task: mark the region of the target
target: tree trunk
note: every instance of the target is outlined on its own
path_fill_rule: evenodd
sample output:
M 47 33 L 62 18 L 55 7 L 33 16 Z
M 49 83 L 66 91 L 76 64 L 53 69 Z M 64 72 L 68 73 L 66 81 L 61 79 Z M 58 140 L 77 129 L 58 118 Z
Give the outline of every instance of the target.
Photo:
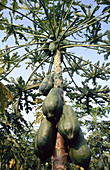
M 68 153 L 66 153 L 66 149 L 65 142 L 62 136 L 57 132 L 57 136 L 55 150 L 53 157 L 53 170 L 66 170 L 67 168 L 67 157 Z M 63 80 L 62 75 L 61 60 L 61 54 L 59 50 L 58 49 L 54 57 L 54 87 L 61 88 L 62 90 L 62 101 L 63 99 Z M 57 129 L 57 126 L 56 127 Z

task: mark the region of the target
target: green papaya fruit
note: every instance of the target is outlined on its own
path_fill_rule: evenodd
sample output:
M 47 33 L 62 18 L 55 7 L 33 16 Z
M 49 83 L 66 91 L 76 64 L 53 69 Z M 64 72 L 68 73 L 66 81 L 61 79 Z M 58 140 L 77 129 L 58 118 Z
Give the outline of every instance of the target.
M 66 40 L 63 40 L 63 45 L 65 45 L 65 46 L 70 44 L 68 40 L 64 39 Z
M 51 75 L 47 75 L 43 80 L 40 85 L 39 87 L 39 91 L 41 95 L 42 94 L 46 96 L 49 92 L 53 86 L 53 79 Z
M 97 165 L 97 170 L 104 170 L 104 164 L 102 160 L 100 159 L 99 158 Z
M 63 135 L 63 137 L 68 139 L 71 140 L 75 137 L 73 136 L 79 132 L 79 124 L 75 114 L 71 106 L 67 105 L 64 105 L 63 108 L 63 112 L 57 124 L 58 126 L 58 132 L 59 132 L 62 137 Z
M 44 100 L 42 107 L 42 110 L 44 114 L 50 122 L 55 123 L 57 122 L 60 117 L 62 113 L 63 104 L 62 99 L 62 93 L 60 88 L 55 88 L 55 87 L 51 89 L 47 96 Z
M 43 161 L 44 161 L 52 156 L 52 155 L 54 151 L 56 140 L 57 131 L 54 125 L 45 118 L 44 118 L 41 123 L 40 127 L 35 137 L 35 153 L 37 156 L 38 157 Z
M 56 47 L 54 42 L 51 42 L 49 46 L 49 50 L 52 51 L 53 51 L 57 48 Z
M 73 162 L 78 165 L 84 168 L 86 169 L 84 170 L 88 170 L 88 168 L 91 156 L 89 147 L 88 147 L 83 135 L 81 128 L 80 128 L 78 133 L 76 134 L 72 140 L 68 140 L 69 150 L 68 148 L 69 158 L 71 162 Z

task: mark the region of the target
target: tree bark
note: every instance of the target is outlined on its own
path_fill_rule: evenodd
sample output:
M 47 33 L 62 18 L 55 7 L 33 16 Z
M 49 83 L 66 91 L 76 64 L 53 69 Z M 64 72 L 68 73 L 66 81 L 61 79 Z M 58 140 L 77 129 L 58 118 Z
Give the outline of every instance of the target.
M 66 147 L 65 142 L 62 136 L 57 132 L 57 136 L 55 149 L 53 157 L 53 170 L 66 170 L 67 168 L 67 157 L 68 153 L 66 153 Z M 59 50 L 58 49 L 54 57 L 54 87 L 61 88 L 62 92 L 62 102 L 63 100 L 63 81 L 62 74 L 61 59 L 61 54 Z M 57 129 L 57 124 L 56 127 Z

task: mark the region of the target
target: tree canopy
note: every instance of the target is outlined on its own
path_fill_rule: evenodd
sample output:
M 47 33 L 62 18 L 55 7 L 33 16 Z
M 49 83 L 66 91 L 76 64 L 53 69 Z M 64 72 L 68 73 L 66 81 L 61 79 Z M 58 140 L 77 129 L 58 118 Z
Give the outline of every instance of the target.
M 43 119 L 42 108 L 43 99 L 38 90 L 40 84 L 45 76 L 53 71 L 53 64 L 54 52 L 57 48 L 61 52 L 62 60 L 63 88 L 65 95 L 65 100 L 70 102 L 78 118 L 80 125 L 88 131 L 84 133 L 87 135 L 87 141 L 90 146 L 92 154 L 92 159 L 90 164 L 90 168 L 95 169 L 99 159 L 103 159 L 104 165 L 109 168 L 109 157 L 108 153 L 110 148 L 109 143 L 109 124 L 108 117 L 110 109 L 110 90 L 109 86 L 110 70 L 109 55 L 110 57 L 110 32 L 109 28 L 110 6 L 110 1 L 96 0 L 85 3 L 84 1 L 72 0 L 61 1 L 51 0 L 41 0 L 37 1 L 33 0 L 29 1 L 19 0 L 7 1 L 9 0 L 0 0 L 0 31 L 2 48 L 0 50 L 0 126 L 0 139 L 1 165 L 2 169 L 7 166 L 14 167 L 15 165 L 24 169 L 28 168 L 33 169 L 38 166 L 38 162 L 37 158 L 34 154 L 33 143 L 35 132 L 33 128 L 33 124 L 24 119 L 23 113 L 35 115 L 35 122 L 38 123 Z M 91 53 L 94 51 L 96 56 L 91 59 L 89 57 L 89 52 L 87 57 L 85 58 L 83 49 L 85 49 Z M 19 77 L 14 77 L 13 73 L 17 68 Z M 22 76 L 26 69 L 27 79 Z M 78 55 L 78 50 L 83 52 L 81 56 Z M 80 83 L 75 78 L 76 76 Z

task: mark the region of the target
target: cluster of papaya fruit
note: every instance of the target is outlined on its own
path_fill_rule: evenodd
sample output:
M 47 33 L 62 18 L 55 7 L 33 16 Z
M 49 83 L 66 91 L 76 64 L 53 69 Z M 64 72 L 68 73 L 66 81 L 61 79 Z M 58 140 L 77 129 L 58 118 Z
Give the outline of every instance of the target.
M 42 121 L 39 129 L 36 135 L 35 140 L 35 152 L 38 157 L 42 160 L 45 160 L 49 158 L 53 155 L 55 147 L 56 140 L 57 130 L 64 139 L 66 142 L 68 146 L 68 155 L 70 162 L 74 162 L 74 163 L 87 169 L 88 167 L 91 155 L 90 156 L 90 151 L 87 145 L 80 127 L 76 116 L 71 106 L 64 104 L 62 96 L 62 92 L 60 88 L 53 87 L 53 78 L 51 75 L 47 75 L 42 82 L 39 87 L 39 91 L 41 95 L 42 94 L 46 96 L 46 98 L 45 98 L 42 106 L 42 110 L 45 116 L 46 116 Z M 56 129 L 56 123 L 57 124 L 57 128 L 59 129 Z

